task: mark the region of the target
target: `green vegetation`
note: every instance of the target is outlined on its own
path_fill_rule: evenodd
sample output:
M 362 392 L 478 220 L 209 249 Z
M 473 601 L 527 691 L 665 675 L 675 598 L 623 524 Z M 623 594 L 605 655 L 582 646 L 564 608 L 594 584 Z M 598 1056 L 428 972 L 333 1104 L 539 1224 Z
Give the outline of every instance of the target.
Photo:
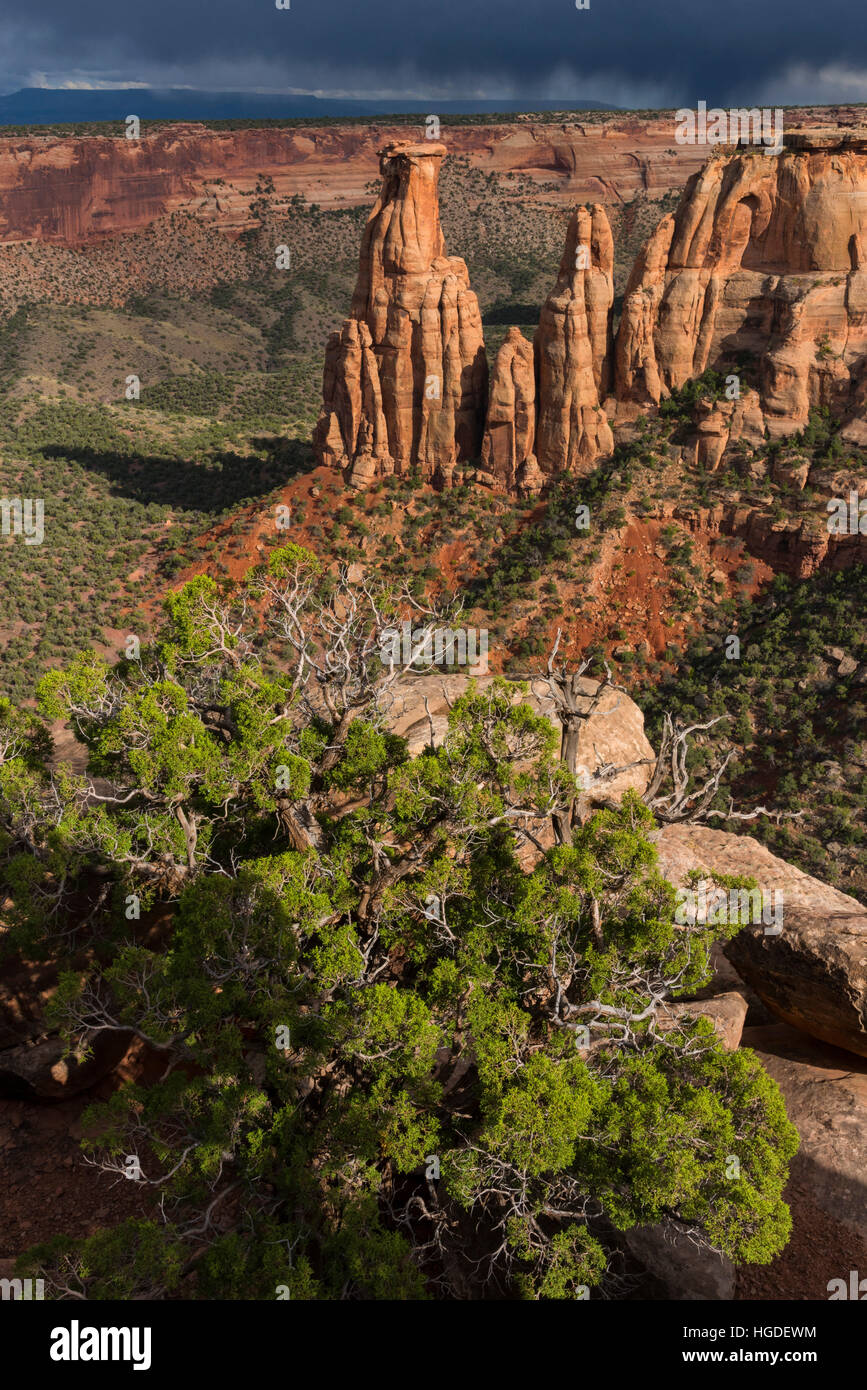
M 862 565 L 835 573 L 821 571 L 805 583 L 778 576 L 770 588 L 753 602 L 742 602 L 696 637 L 683 653 L 673 653 L 674 669 L 657 685 L 646 682 L 642 693 L 633 690 L 646 712 L 649 737 L 658 739 L 665 709 L 689 723 L 725 715 L 732 716 L 706 733 L 704 745 L 693 754 L 696 772 L 714 759 L 723 744 L 734 744 L 739 754 L 731 769 L 730 788 L 741 808 L 762 804 L 802 815 L 779 823 L 764 816 L 749 824 L 749 831 L 787 860 L 867 903 L 867 824 L 867 686 L 858 663 L 867 662 L 867 571 Z M 726 636 L 737 633 L 740 643 L 739 659 L 726 659 Z M 837 676 L 840 652 L 849 657 L 848 675 Z
M 17 461 L 2 468 L 2 496 L 44 499 L 45 538 L 42 544 L 26 545 L 20 536 L 0 539 L 0 581 L 4 597 L 2 612 L 2 692 L 20 698 L 31 695 L 39 673 L 50 661 L 67 659 L 85 640 L 105 645 L 109 632 L 144 622 L 138 604 L 150 596 L 135 572 L 145 565 L 153 587 L 201 557 L 195 541 L 208 526 L 228 518 L 247 502 L 267 506 L 267 496 L 310 461 L 305 447 L 266 442 L 242 452 L 217 445 L 226 432 L 211 438 L 205 452 L 202 437 L 178 434 L 170 447 L 154 429 L 140 428 L 132 441 L 119 412 L 75 402 L 44 402 L 22 412 L 15 401 L 0 406 L 0 449 Z
M 0 859 L 10 895 L 6 941 L 12 953 L 60 960 L 64 974 L 50 1013 L 72 1049 L 87 1049 L 102 1019 L 133 1029 L 167 1065 L 156 1085 L 128 1084 L 89 1114 L 84 1148 L 111 1174 L 136 1153 L 146 1175 L 141 1216 L 80 1242 L 64 1235 L 28 1254 L 26 1270 L 92 1298 L 273 1298 L 280 1288 L 296 1299 L 573 1298 L 583 1289 L 619 1294 L 623 1232 L 633 1225 L 673 1218 L 737 1262 L 767 1262 L 786 1245 L 790 1217 L 781 1196 L 795 1142 L 779 1093 L 748 1050 L 727 1054 L 705 1022 L 658 1030 L 652 1001 L 693 995 L 708 980 L 709 931 L 674 927 L 674 891 L 657 873 L 650 812 L 633 797 L 574 831 L 528 871 L 519 866 L 520 826 L 570 795 L 569 773 L 554 757 L 550 727 L 498 685 L 455 703 L 444 748 L 411 761 L 378 712 L 383 673 L 368 626 L 317 680 L 340 587 L 336 562 L 364 561 L 368 576 L 444 602 L 448 573 L 473 621 L 488 623 L 508 670 L 533 671 L 550 649 L 552 625 L 606 618 L 591 657 L 610 647 L 658 745 L 665 711 L 688 723 L 723 717 L 691 748 L 689 770 L 700 778 L 732 741 L 737 751 L 716 807 L 769 805 L 799 816 L 746 824 L 771 850 L 867 902 L 866 577 L 863 568 L 771 584 L 755 597 L 723 597 L 727 580 L 752 591 L 760 569 L 739 539 L 688 534 L 690 511 L 729 502 L 823 525 L 822 499 L 785 473 L 802 458 L 834 468 L 854 461 L 828 411 L 815 411 L 800 437 L 747 447 L 725 472 L 708 473 L 685 448 L 701 403 L 724 400 L 723 369 L 688 382 L 589 475 L 562 479 L 540 498 L 517 501 L 470 484 L 471 460 L 446 494 L 394 477 L 355 497 L 292 493 L 292 521 L 322 556 L 278 548 L 239 591 L 202 577 L 166 599 L 161 630 L 151 632 L 157 600 L 185 567 L 242 556 L 248 529 L 311 464 L 325 340 L 347 312 L 365 209 L 332 212 L 276 197 L 261 178 L 251 227 L 208 288 L 165 289 L 157 261 L 121 309 L 25 303 L 0 324 L 0 494 L 45 499 L 46 544 L 2 540 Z M 482 306 L 489 360 L 512 323 L 531 336 L 561 255 L 567 214 L 518 174 L 504 181 L 454 157 L 442 173 L 445 240 L 466 259 Z M 628 604 L 589 602 L 583 584 L 603 556 L 606 595 L 637 574 L 641 547 L 664 565 L 665 658 L 638 641 Z M 668 204 L 638 197 L 615 212 L 618 292 L 635 250 Z M 47 773 L 47 725 L 58 721 L 87 745 L 88 771 Z M 611 535 L 633 517 L 649 526 L 617 556 Z M 287 638 L 297 583 L 306 667 Z M 270 270 L 274 244 L 291 245 L 295 275 Z M 130 630 L 142 637 L 141 660 L 115 659 Z M 140 400 L 123 399 L 124 376 L 141 374 Z M 738 634 L 740 659 L 726 659 L 726 638 Z M 752 363 L 732 365 L 747 387 Z M 399 607 L 386 591 L 382 619 Z
M 114 667 L 87 650 L 40 682 L 38 716 L 0 704 L 0 847 L 10 899 L 8 944 L 29 953 L 54 953 L 67 967 L 50 1011 L 73 1047 L 83 1047 L 107 1020 L 134 1029 L 166 1062 L 159 1082 L 126 1085 L 89 1112 L 85 1148 L 110 1173 L 137 1155 L 151 1206 L 143 1216 L 79 1242 L 61 1235 L 23 1257 L 22 1269 L 89 1298 L 350 1299 L 512 1297 L 561 1300 L 612 1286 L 620 1233 L 637 1224 L 675 1219 L 736 1261 L 767 1263 L 787 1243 L 791 1218 L 781 1195 L 797 1140 L 778 1090 L 749 1050 L 727 1053 L 707 1021 L 682 1017 L 668 1032 L 657 1027 L 657 1002 L 704 986 L 715 927 L 674 923 L 675 893 L 657 871 L 650 812 L 631 794 L 617 811 L 601 811 L 525 872 L 516 858 L 522 823 L 571 806 L 578 783 L 554 755 L 555 732 L 500 681 L 455 702 L 444 746 L 408 761 L 405 743 L 385 730 L 379 709 L 390 675 L 378 658 L 378 633 L 399 618 L 400 599 L 388 590 L 359 601 L 347 626 L 347 578 L 328 578 L 310 552 L 286 546 L 250 575 L 242 593 L 201 577 L 170 596 L 156 641 Z M 88 747 L 89 773 L 47 772 L 45 720 L 74 726 Z M 162 913 L 164 938 L 156 947 L 146 931 L 151 913 Z

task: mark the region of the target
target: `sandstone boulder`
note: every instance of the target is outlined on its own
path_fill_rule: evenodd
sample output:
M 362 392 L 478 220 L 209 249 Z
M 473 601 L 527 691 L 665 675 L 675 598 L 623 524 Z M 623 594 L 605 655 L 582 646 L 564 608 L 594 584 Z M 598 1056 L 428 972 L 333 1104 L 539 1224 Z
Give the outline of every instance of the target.
M 624 1242 L 628 1251 L 649 1276 L 649 1286 L 643 1291 L 646 1297 L 677 1301 L 705 1301 L 728 1300 L 733 1297 L 735 1285 L 735 1269 L 728 1258 L 704 1247 L 699 1247 L 677 1223 L 668 1220 L 658 1224 L 635 1227 L 624 1233 Z
M 15 961 L 11 958 L 4 963 L 0 977 L 0 1052 L 40 1037 L 45 1034 L 44 1007 L 56 989 L 58 974 L 56 965 L 50 962 Z
M 681 1020 L 688 1021 L 701 1017 L 709 1020 L 726 1051 L 736 1051 L 740 1043 L 748 1008 L 748 1001 L 740 991 L 732 991 L 706 999 L 688 1002 L 672 1001 L 664 1005 L 657 1020 L 657 1029 L 662 1032 L 670 1032 Z
M 102 1079 L 120 1063 L 129 1048 L 134 1035 L 126 1030 L 102 1030 L 94 1037 L 89 1055 L 68 1055 L 66 1046 L 57 1036 L 4 1049 L 0 1054 L 0 1096 L 19 1098 L 33 1097 L 50 1100 L 62 1100 L 88 1089 Z
M 692 869 L 753 877 L 766 897 L 776 894 L 781 913 L 768 931 L 765 923 L 744 927 L 724 948 L 737 971 L 775 1015 L 814 1037 L 867 1057 L 867 910 L 858 901 L 779 859 L 753 838 L 701 826 L 667 825 L 656 835 L 662 873 L 678 887 Z
M 596 709 L 581 727 L 578 743 L 578 773 L 592 776 L 603 763 L 618 766 L 637 764 L 589 791 L 588 804 L 619 801 L 627 789 L 634 788 L 641 794 L 648 786 L 655 757 L 652 747 L 644 734 L 644 717 L 638 706 L 622 692 L 608 689 Z M 471 677 L 462 674 L 424 675 L 405 678 L 389 693 L 386 717 L 390 729 L 408 740 L 409 753 L 415 757 L 428 745 L 440 746 L 445 736 L 450 706 L 467 688 Z M 530 682 L 530 690 L 526 695 L 515 689 L 514 702 L 525 701 L 547 718 L 560 736 L 561 728 L 554 702 L 543 680 Z M 599 684 L 595 680 L 586 679 L 581 682 L 588 710 Z M 491 674 L 476 677 L 476 687 L 483 691 L 495 679 Z

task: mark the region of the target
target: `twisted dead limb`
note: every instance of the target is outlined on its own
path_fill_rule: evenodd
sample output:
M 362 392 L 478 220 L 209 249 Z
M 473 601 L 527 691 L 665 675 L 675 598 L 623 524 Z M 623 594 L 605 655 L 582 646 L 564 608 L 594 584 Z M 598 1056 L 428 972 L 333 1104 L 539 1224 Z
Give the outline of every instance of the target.
M 676 725 L 667 711 L 664 718 L 661 744 L 651 779 L 642 799 L 662 823 L 698 823 L 712 819 L 751 821 L 764 814 L 779 822 L 783 819 L 799 819 L 805 812 L 774 811 L 762 806 L 747 812 L 734 810 L 734 802 L 730 797 L 728 811 L 710 808 L 719 791 L 722 776 L 735 754 L 735 749 L 729 749 L 704 782 L 690 790 L 691 779 L 687 764 L 691 737 L 708 730 L 728 718 L 724 714 L 706 722 L 685 726 Z M 666 795 L 659 794 L 668 776 L 674 788 Z

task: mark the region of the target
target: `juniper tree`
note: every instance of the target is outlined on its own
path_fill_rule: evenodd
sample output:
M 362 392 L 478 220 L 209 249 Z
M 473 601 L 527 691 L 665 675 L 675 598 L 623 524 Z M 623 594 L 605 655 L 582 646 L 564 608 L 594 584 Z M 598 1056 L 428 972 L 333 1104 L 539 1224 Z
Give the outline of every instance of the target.
M 455 700 L 444 739 L 412 759 L 388 725 L 402 670 L 383 660 L 385 633 L 408 610 L 423 634 L 440 615 L 413 596 L 328 578 L 307 552 L 285 546 L 235 590 L 200 577 L 167 599 L 164 626 L 137 659 L 109 663 L 88 651 L 40 683 L 40 718 L 0 709 L 0 810 L 10 940 L 62 955 L 66 965 L 51 1011 L 73 1047 L 86 1047 L 102 1029 L 132 1029 L 162 1062 L 156 1083 L 125 1085 L 88 1113 L 87 1161 L 118 1177 L 134 1155 L 151 1214 L 77 1242 L 61 1235 L 26 1260 L 60 1297 L 368 1298 L 578 1297 L 586 1288 L 616 1293 L 618 1231 L 665 1218 L 737 1261 L 769 1261 L 787 1242 L 790 1216 L 781 1195 L 797 1140 L 778 1090 L 750 1051 L 725 1052 L 708 1021 L 671 1015 L 671 1002 L 705 985 L 716 927 L 675 921 L 676 893 L 657 870 L 652 813 L 634 794 L 578 823 L 573 814 L 579 789 L 553 726 L 498 679 Z M 89 750 L 87 772 L 48 768 L 45 721 L 64 719 Z M 152 905 L 171 917 L 158 944 L 143 929 Z

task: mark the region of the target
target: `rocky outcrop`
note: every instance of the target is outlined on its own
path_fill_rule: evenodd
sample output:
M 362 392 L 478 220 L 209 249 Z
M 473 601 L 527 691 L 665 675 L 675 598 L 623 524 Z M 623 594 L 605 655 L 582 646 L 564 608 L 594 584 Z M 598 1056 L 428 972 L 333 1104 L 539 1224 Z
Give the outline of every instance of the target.
M 613 449 L 613 437 L 601 404 L 610 386 L 614 250 L 610 226 L 602 205 L 574 210 L 556 284 L 543 308 L 532 348 L 517 328 L 510 329 L 496 359 L 490 389 L 479 309 L 462 259 L 445 256 L 436 187 L 445 147 L 427 142 L 419 145 L 392 145 L 382 152 L 383 189 L 365 230 L 350 320 L 329 340 L 323 383 L 323 406 L 313 441 L 320 464 L 341 469 L 350 485 L 361 488 L 377 477 L 418 469 L 423 479 L 449 486 L 457 463 L 482 456 L 477 481 L 531 495 L 552 475 L 584 469 L 599 455 Z
M 725 947 L 726 954 L 742 977 L 776 1016 L 816 1038 L 867 1057 L 867 910 L 858 901 L 777 858 L 753 838 L 695 825 L 666 825 L 657 835 L 661 872 L 678 887 L 692 869 L 753 877 L 766 898 L 775 893 L 781 909 L 769 931 L 765 922 L 744 927 Z
M 590 781 L 604 765 L 626 769 L 588 789 L 586 799 L 588 808 L 619 802 L 627 790 L 633 789 L 641 796 L 649 784 L 656 758 L 652 746 L 644 733 L 644 717 L 642 711 L 623 691 L 607 688 L 592 713 L 580 723 L 578 732 L 576 756 L 576 774 Z M 558 729 L 560 725 L 544 681 L 532 681 L 531 692 L 542 712 L 549 714 Z M 598 689 L 598 682 L 583 677 L 579 683 L 583 693 L 578 702 L 585 701 L 588 712 Z
M 644 717 L 638 706 L 621 691 L 608 688 L 593 709 L 593 699 L 599 687 L 595 680 L 583 679 L 576 703 L 588 714 L 579 727 L 576 750 L 576 773 L 585 785 L 577 809 L 578 818 L 585 821 L 597 807 L 617 805 L 628 789 L 635 789 L 640 796 L 648 786 L 655 757 L 644 732 Z M 447 734 L 449 712 L 455 701 L 466 692 L 471 678 L 463 674 L 404 676 L 383 697 L 383 715 L 390 731 L 406 739 L 410 756 L 418 756 L 426 747 L 441 747 Z M 527 823 L 532 839 L 518 835 L 517 858 L 527 872 L 539 862 L 542 852 L 555 844 L 554 826 L 549 816 Z M 513 703 L 525 703 L 549 720 L 563 747 L 564 729 L 545 681 L 532 681 L 528 693 L 515 687 Z M 587 782 L 605 766 L 625 768 L 616 775 L 609 775 L 588 786 Z M 483 692 L 496 677 L 482 674 L 475 678 L 476 689 Z
M 535 339 L 538 410 L 535 453 L 543 476 L 583 469 L 599 455 L 613 449 L 613 436 L 602 406 L 609 384 L 614 251 L 610 226 L 604 208 L 596 203 L 591 210 L 579 206 L 572 215 L 555 288 L 543 306 Z
M 662 1005 L 656 1021 L 657 1030 L 662 1033 L 671 1032 L 681 1024 L 700 1018 L 710 1021 L 718 1038 L 726 1051 L 735 1051 L 740 1043 L 749 1005 L 746 997 L 737 989 L 707 999 L 685 1002 L 669 1002 Z
M 323 395 L 331 407 L 320 424 L 318 439 L 321 459 L 334 467 L 342 466 L 348 457 L 353 460 L 354 479 L 359 482 L 393 472 L 378 366 L 369 329 L 365 323 L 349 318 L 340 331 L 330 338 L 326 352 Z
M 614 245 L 602 204 L 573 210 L 556 284 L 542 308 L 532 350 L 518 329 L 510 329 L 494 363 L 483 439 L 480 432 L 487 373 L 479 312 L 462 260 L 446 258 L 435 191 L 444 146 L 392 144 L 382 154 L 383 189 L 365 234 L 351 318 L 370 335 L 348 325 L 330 341 L 316 445 L 320 462 L 339 467 L 357 487 L 382 474 L 418 468 L 424 478 L 449 484 L 457 462 L 481 457 L 475 480 L 531 496 L 561 472 L 583 472 L 615 446 L 611 422 L 628 432 L 636 418 L 712 366 L 732 377 L 725 400 L 699 402 L 691 440 L 681 447 L 683 455 L 710 472 L 733 463 L 749 474 L 767 438 L 797 433 L 815 406 L 827 406 L 844 419 L 843 438 L 867 444 L 867 274 L 863 204 L 867 188 L 867 130 L 789 132 L 778 157 L 755 148 L 713 155 L 688 184 L 677 213 L 664 217 L 638 257 L 627 285 L 616 343 L 612 344 Z M 778 460 L 779 480 L 804 487 L 807 474 Z
M 613 436 L 601 404 L 609 388 L 611 368 L 611 323 L 614 253 L 613 240 L 605 209 L 597 203 L 591 210 L 581 207 L 572 212 L 556 285 L 543 306 L 532 349 L 518 329 L 510 328 L 494 366 L 482 454 L 482 480 L 527 494 L 538 491 L 547 479 L 562 472 L 580 471 L 613 447 Z
M 774 571 L 800 579 L 808 578 L 820 569 L 835 571 L 846 569 L 857 563 L 867 563 L 867 535 L 853 534 L 834 535 L 828 531 L 826 506 L 820 504 L 807 513 L 779 520 L 760 507 L 747 507 L 735 502 L 726 502 L 707 508 L 692 508 L 665 503 L 656 514 L 661 518 L 672 518 L 685 530 L 706 541 L 721 537 L 731 537 L 742 541 L 745 552 Z M 814 470 L 811 474 L 811 484 L 817 480 Z
M 730 441 L 755 447 L 763 444 L 765 427 L 758 392 L 746 390 L 735 400 L 699 401 L 696 408 L 695 435 L 685 453 L 706 471 L 714 472 L 723 464 Z
M 864 264 L 865 198 L 867 191 L 867 132 L 788 132 L 778 158 L 755 149 L 715 156 L 689 181 L 676 214 L 664 218 L 639 256 L 626 288 L 616 348 L 615 393 L 619 401 L 653 406 L 709 367 L 735 369 L 739 358 L 751 363 L 763 425 L 774 438 L 800 430 L 813 407 L 829 406 L 842 414 L 854 411 L 852 429 L 857 433 L 867 339 L 867 268 Z M 719 463 L 716 446 L 711 445 L 710 465 Z
M 434 142 L 389 145 L 381 154 L 382 190 L 365 229 L 350 320 L 329 340 L 323 386 L 323 405 L 314 440 L 319 462 L 342 469 L 349 483 L 361 487 L 374 477 L 418 469 L 424 480 L 449 485 L 456 463 L 479 456 L 487 395 L 487 368 L 479 309 L 463 260 L 447 256 L 439 218 L 437 183 L 445 148 Z

